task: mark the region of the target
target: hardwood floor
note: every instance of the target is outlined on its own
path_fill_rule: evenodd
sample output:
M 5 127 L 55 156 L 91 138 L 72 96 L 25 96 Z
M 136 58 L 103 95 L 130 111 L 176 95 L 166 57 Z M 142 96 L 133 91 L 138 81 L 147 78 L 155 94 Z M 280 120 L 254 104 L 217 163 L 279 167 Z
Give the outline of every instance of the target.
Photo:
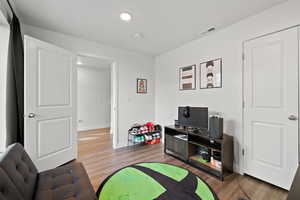
M 219 180 L 204 173 L 184 163 L 164 154 L 163 151 L 163 145 L 160 144 L 156 145 L 151 145 L 133 148 L 125 148 L 114 150 L 112 147 L 112 138 L 109 133 L 109 129 L 99 129 L 97 130 L 81 132 L 79 134 L 79 145 L 78 150 L 79 156 L 78 160 L 84 164 L 94 188 L 96 191 L 103 180 L 108 176 L 118 169 L 137 162 L 152 161 L 165 162 L 177 165 L 190 170 L 206 181 L 214 190 L 221 200 L 237 200 L 241 197 L 246 197 L 245 193 L 253 200 L 283 200 L 288 196 L 286 191 L 248 176 L 242 176 L 237 174 L 233 174 L 226 177 L 224 182 L 219 181 Z

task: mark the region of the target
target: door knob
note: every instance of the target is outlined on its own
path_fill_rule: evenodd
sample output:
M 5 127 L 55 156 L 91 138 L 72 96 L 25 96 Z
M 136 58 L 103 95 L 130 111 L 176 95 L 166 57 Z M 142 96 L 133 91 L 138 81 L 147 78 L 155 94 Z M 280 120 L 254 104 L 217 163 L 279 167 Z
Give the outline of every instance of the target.
M 35 118 L 36 116 L 36 114 L 34 113 L 29 113 L 28 116 L 28 118 Z
M 293 115 L 291 115 L 287 118 L 290 120 L 295 121 L 298 119 L 297 116 Z

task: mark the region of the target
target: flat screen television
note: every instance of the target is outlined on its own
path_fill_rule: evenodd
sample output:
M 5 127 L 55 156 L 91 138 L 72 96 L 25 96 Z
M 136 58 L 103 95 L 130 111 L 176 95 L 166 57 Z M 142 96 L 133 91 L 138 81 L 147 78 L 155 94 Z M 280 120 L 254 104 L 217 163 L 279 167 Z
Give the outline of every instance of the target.
M 179 107 L 178 110 L 178 124 L 181 126 L 191 127 L 195 128 L 204 129 L 208 130 L 208 108 L 206 107 L 190 107 L 186 106 L 188 107 Z

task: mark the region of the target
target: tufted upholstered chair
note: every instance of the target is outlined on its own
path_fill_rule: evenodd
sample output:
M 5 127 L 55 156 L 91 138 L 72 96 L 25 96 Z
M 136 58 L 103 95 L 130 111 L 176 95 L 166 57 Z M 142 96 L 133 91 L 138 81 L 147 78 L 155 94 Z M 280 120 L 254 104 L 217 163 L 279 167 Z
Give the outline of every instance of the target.
M 84 167 L 81 163 L 73 163 L 40 173 L 38 171 L 26 152 L 25 152 L 21 144 L 15 144 L 8 147 L 7 151 L 3 154 L 1 154 L 0 161 L 0 200 L 74 200 L 93 200 L 97 199 Z

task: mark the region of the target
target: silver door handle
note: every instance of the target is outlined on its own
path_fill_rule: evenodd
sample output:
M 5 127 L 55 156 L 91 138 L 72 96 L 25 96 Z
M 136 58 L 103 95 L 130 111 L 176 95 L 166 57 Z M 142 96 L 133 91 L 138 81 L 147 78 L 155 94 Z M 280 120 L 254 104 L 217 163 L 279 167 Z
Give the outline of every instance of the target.
M 287 118 L 290 120 L 294 121 L 298 120 L 298 117 L 294 115 L 291 115 Z
M 36 114 L 34 113 L 29 113 L 28 116 L 28 118 L 35 118 L 36 116 Z

